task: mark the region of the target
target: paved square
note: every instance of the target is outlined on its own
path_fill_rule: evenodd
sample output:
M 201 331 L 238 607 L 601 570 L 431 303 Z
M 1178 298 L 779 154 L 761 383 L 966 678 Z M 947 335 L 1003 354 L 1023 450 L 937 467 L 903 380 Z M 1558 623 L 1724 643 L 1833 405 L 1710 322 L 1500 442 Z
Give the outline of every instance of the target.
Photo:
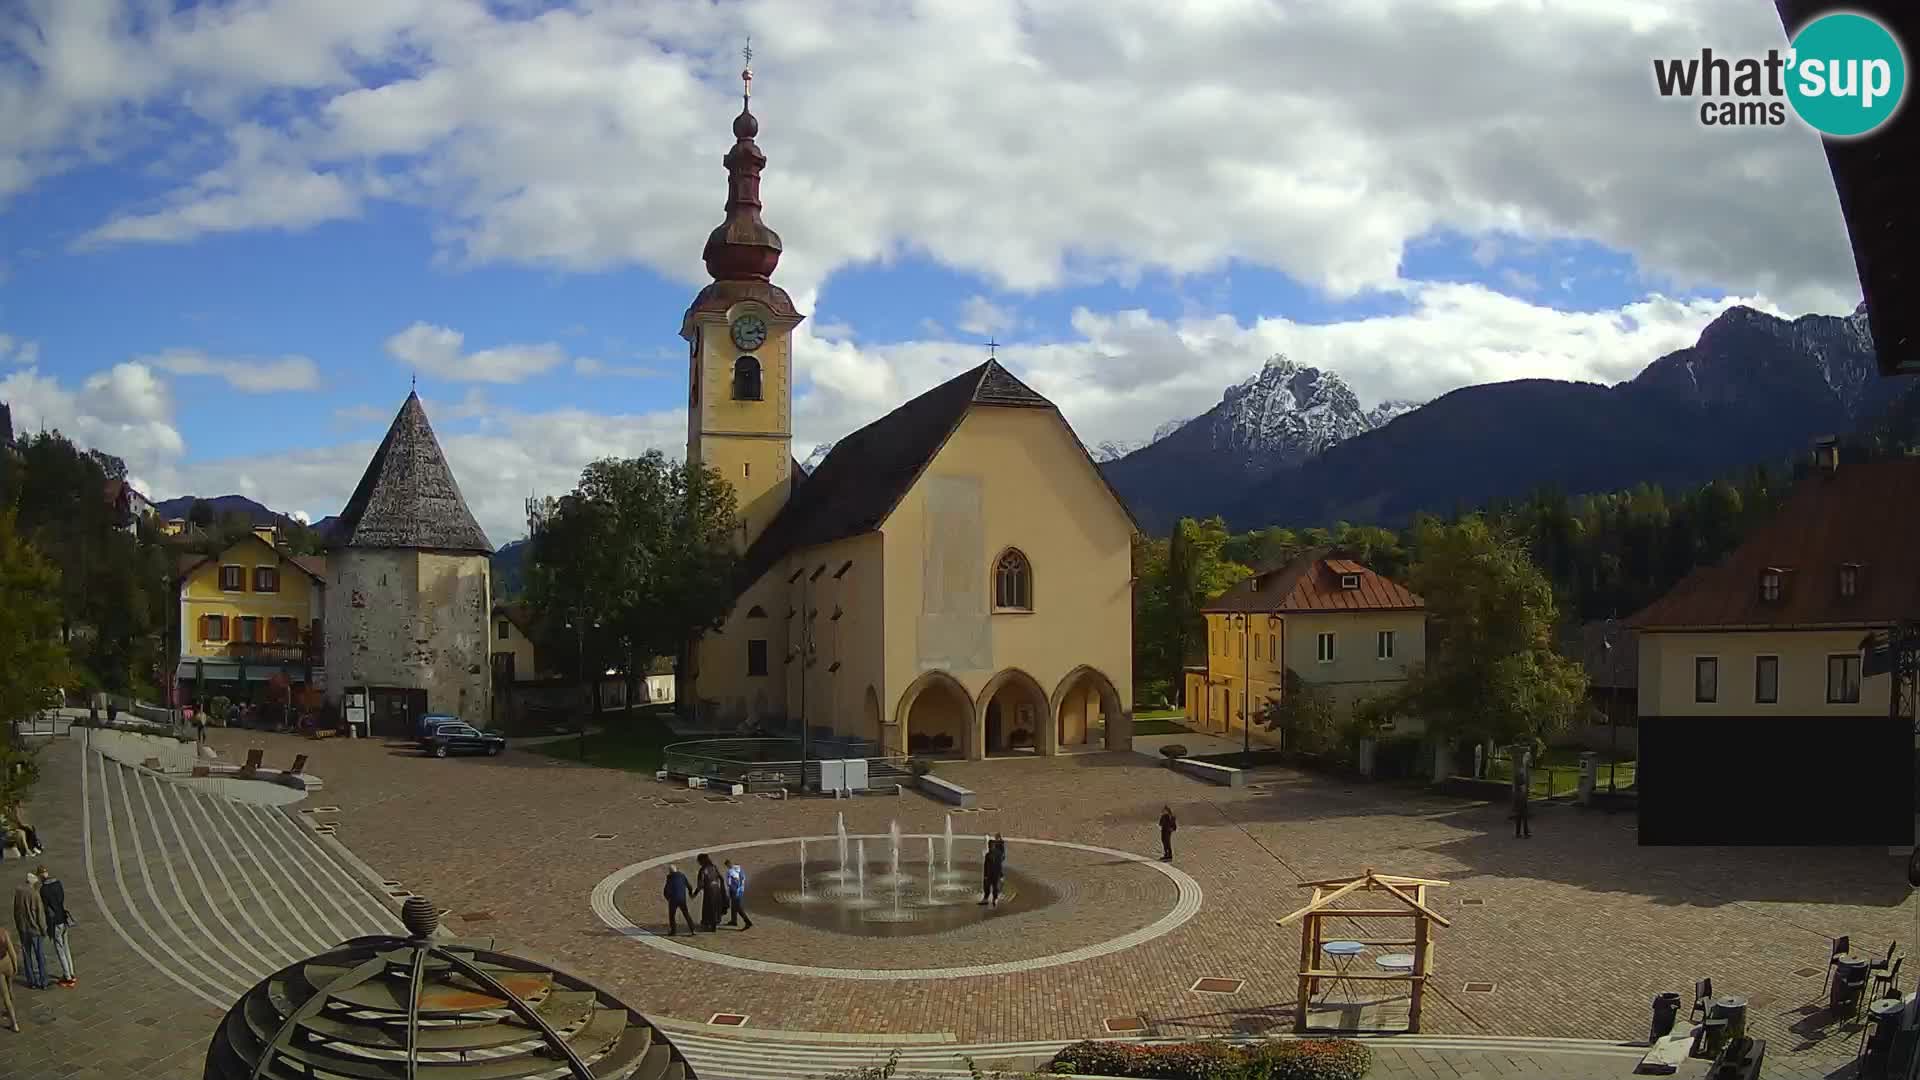
M 228 923 L 274 964 L 338 937 L 388 926 L 372 908 L 412 892 L 450 909 L 452 926 L 593 980 L 686 1034 L 690 1054 L 723 1063 L 741 1038 L 839 1039 L 910 1048 L 917 1063 L 949 1062 L 965 1047 L 1108 1036 L 1113 1020 L 1136 1018 L 1150 1038 L 1244 1035 L 1290 1030 L 1299 934 L 1272 924 L 1309 897 L 1298 882 L 1374 869 L 1453 882 L 1429 893 L 1454 926 L 1436 931 L 1436 971 L 1421 1036 L 1381 1043 L 1375 1075 L 1626 1076 L 1638 1052 L 1605 1045 L 1644 1038 L 1651 995 L 1704 978 L 1751 1001 L 1753 1033 L 1769 1041 L 1767 1075 L 1827 1076 L 1852 1055 L 1858 1029 L 1834 1030 L 1813 1007 L 1829 935 L 1845 933 L 1876 955 L 1914 926 L 1903 862 L 1884 850 L 1639 850 L 1630 818 L 1557 806 L 1539 812 L 1533 840 L 1513 840 L 1501 809 L 1389 786 L 1352 785 L 1280 769 L 1262 773 L 1267 797 L 1203 785 L 1130 753 L 950 764 L 941 770 L 1000 811 L 953 817 L 956 833 L 1006 832 L 1015 863 L 1063 899 L 928 936 L 864 940 L 785 918 L 771 896 L 750 892 L 755 929 L 694 938 L 687 953 L 648 947 L 595 912 L 594 890 L 623 869 L 661 856 L 760 841 L 778 842 L 731 852 L 753 875 L 797 860 L 797 837 L 831 837 L 839 813 L 852 833 L 883 838 L 895 820 L 925 861 L 926 836 L 944 833 L 946 808 L 920 796 L 667 803 L 658 780 L 514 751 L 493 759 L 431 760 L 381 744 L 217 731 L 210 738 L 232 760 L 261 745 L 270 765 L 304 752 L 325 787 L 340 843 L 368 867 L 355 871 L 312 836 L 300 806 L 241 812 L 180 794 L 158 778 L 81 764 L 77 746 L 55 747 L 34 811 L 68 860 L 83 830 L 80 779 L 89 776 L 93 859 L 59 865 L 82 920 L 82 988 L 53 998 L 28 992 L 28 1018 L 63 1035 L 0 1033 L 0 1069 L 50 1060 L 91 1069 L 122 1052 L 114 1041 L 73 1060 L 71 1023 L 142 1026 L 145 1063 L 180 1067 L 152 1075 L 191 1075 L 215 1014 L 209 1002 L 274 966 L 216 946 Z M 774 964 L 886 969 L 1012 964 L 1125 936 L 1157 921 L 1180 894 L 1156 866 L 1161 805 L 1179 815 L 1175 868 L 1205 894 L 1167 933 L 1073 963 L 952 978 L 826 978 L 717 963 L 695 949 Z M 173 986 L 166 1009 L 118 1008 L 94 994 L 87 967 L 166 985 L 154 969 L 196 966 L 214 974 L 189 1008 Z M 645 871 L 612 892 L 644 934 L 661 924 L 658 871 Z M 191 895 L 196 872 L 225 903 L 202 912 L 176 901 L 173 881 Z M 1406 933 L 1399 921 L 1352 929 L 1359 940 Z M 93 915 L 114 913 L 144 957 Z M 1213 978 L 1239 981 L 1237 993 L 1207 993 Z M 718 1015 L 746 1016 L 741 1029 L 716 1030 Z M 979 841 L 961 840 L 967 864 L 978 862 Z M 1130 859 L 1091 858 L 1081 848 L 1109 849 Z M 150 942 L 173 940 L 178 965 Z M 104 850 L 111 816 L 119 854 Z M 274 893 L 274 878 L 302 885 Z

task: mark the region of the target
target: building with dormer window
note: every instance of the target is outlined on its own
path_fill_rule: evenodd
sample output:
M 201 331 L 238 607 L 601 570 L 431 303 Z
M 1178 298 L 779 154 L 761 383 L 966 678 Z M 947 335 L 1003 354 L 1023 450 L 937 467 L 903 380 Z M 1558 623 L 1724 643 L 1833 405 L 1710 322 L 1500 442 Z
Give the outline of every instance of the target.
M 1920 553 L 1914 549 L 1914 529 L 1920 526 L 1920 459 L 1843 464 L 1831 439 L 1816 446 L 1813 469 L 1797 486 L 1773 520 L 1757 529 L 1721 564 L 1697 569 L 1627 623 L 1638 632 L 1638 712 L 1641 717 L 1683 716 L 1812 718 L 1888 716 L 1890 678 L 1876 672 L 1866 652 L 1866 639 L 1920 613 Z

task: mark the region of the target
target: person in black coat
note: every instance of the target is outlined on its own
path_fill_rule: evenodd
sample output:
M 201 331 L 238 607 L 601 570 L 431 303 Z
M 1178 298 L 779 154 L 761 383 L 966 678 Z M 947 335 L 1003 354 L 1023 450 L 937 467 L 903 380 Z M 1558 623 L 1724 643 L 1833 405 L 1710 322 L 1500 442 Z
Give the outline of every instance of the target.
M 675 936 L 677 932 L 676 914 L 685 918 L 689 935 L 694 934 L 694 924 L 688 905 L 688 900 L 691 886 L 687 878 L 677 866 L 670 866 L 663 892 L 669 911 L 669 936 Z
M 50 957 L 58 964 L 60 975 L 55 981 L 69 989 L 77 984 L 68 935 L 73 920 L 64 903 L 64 884 L 43 864 L 36 869 L 40 882 L 40 894 L 46 913 Z
M 1173 858 L 1173 849 L 1172 844 L 1173 836 L 1178 827 L 1177 821 L 1169 806 L 1163 806 L 1163 812 L 1159 819 L 1159 826 L 1163 849 L 1162 861 L 1172 862 Z
M 983 897 L 979 905 L 998 904 L 1000 897 L 1005 865 L 1004 844 L 989 841 L 984 858 L 983 875 Z
M 698 856 L 699 868 L 696 879 L 696 885 L 701 897 L 701 927 L 708 932 L 717 932 L 718 924 L 726 909 L 725 883 L 722 875 L 709 856 L 704 853 Z
M 1515 823 L 1515 838 L 1531 838 L 1530 821 L 1530 805 L 1528 785 L 1522 780 L 1513 786 L 1513 816 Z

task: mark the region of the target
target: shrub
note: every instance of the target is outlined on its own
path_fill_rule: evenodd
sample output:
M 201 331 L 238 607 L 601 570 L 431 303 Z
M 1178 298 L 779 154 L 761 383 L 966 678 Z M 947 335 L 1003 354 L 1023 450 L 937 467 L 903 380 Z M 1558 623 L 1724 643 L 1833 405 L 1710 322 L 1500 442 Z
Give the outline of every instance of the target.
M 1188 756 L 1188 749 L 1182 744 L 1169 744 L 1160 748 L 1160 754 L 1168 760 L 1169 764 L 1176 759 Z
M 915 778 L 925 776 L 932 772 L 933 768 L 932 763 L 926 760 L 918 758 L 910 758 L 905 765 Z
M 217 696 L 208 701 L 206 710 L 210 722 L 216 725 L 224 726 L 228 723 L 233 710 L 233 705 L 230 699 L 225 696 Z
M 1347 1040 L 1277 1040 L 1245 1045 L 1208 1041 L 1174 1044 L 1136 1044 L 1106 1041 L 1077 1043 L 1060 1051 L 1050 1061 L 1047 1068 L 1056 1075 L 1093 1075 L 1160 1080 L 1362 1080 L 1371 1065 L 1371 1051 L 1362 1044 Z

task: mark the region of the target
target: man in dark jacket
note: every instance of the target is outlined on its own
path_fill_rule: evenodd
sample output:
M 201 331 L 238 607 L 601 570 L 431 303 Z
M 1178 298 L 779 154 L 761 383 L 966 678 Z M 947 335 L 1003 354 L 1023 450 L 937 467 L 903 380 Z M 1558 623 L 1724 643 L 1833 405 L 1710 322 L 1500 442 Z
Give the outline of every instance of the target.
M 1530 838 L 1530 806 L 1528 785 L 1524 779 L 1513 786 L 1513 815 L 1515 823 L 1515 838 Z
M 1174 833 L 1177 829 L 1177 821 L 1169 806 L 1163 806 L 1163 812 L 1159 819 L 1159 826 L 1163 849 L 1162 861 L 1172 862 L 1173 858 L 1172 842 Z
M 677 932 L 676 913 L 685 918 L 689 935 L 694 934 L 694 924 L 688 904 L 691 887 L 690 882 L 677 866 L 670 866 L 663 892 L 669 911 L 669 936 L 674 936 Z
M 68 935 L 73 920 L 64 903 L 64 886 L 44 864 L 36 869 L 41 882 L 40 893 L 46 916 L 49 942 L 52 946 L 51 960 L 57 963 L 60 973 L 56 980 L 61 987 L 71 988 L 77 985 Z

